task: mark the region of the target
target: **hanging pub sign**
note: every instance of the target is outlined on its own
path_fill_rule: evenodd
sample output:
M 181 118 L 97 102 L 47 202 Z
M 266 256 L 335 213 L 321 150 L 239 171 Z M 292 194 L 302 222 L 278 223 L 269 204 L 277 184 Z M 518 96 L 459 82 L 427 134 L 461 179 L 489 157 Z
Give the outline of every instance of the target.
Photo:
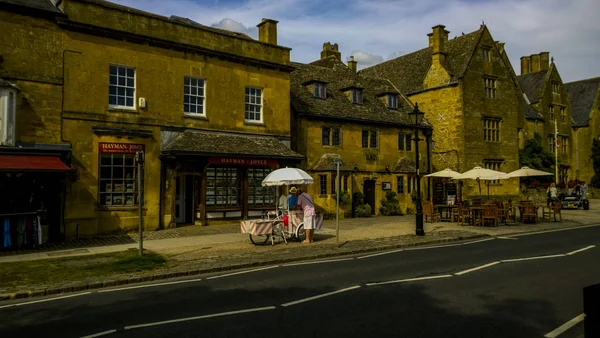
M 271 159 L 259 159 L 243 158 L 221 157 L 211 157 L 207 160 L 209 164 L 234 165 L 260 166 L 277 166 L 277 160 Z
M 144 144 L 120 143 L 99 143 L 99 153 L 110 154 L 110 153 L 129 154 L 134 154 L 139 151 L 144 152 Z

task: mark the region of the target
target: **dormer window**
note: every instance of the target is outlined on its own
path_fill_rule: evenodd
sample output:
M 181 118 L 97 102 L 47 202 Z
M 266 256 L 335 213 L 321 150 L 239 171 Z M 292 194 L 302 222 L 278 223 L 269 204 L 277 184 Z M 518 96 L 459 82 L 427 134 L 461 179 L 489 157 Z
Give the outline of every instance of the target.
M 353 88 L 355 89 L 352 89 L 352 103 L 355 104 L 362 104 L 363 102 L 363 94 L 362 89 L 357 88 Z
M 326 87 L 325 83 L 315 82 L 313 86 L 314 93 L 314 97 L 317 98 L 325 99 L 326 97 Z
M 387 105 L 389 109 L 398 109 L 398 96 L 394 94 L 388 94 L 387 97 Z

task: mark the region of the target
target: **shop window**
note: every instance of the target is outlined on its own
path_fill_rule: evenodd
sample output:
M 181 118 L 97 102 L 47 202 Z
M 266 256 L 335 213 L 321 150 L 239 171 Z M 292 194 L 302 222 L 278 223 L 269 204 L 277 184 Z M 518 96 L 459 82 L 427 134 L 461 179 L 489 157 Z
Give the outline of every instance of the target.
M 246 87 L 245 92 L 245 120 L 252 122 L 262 122 L 262 89 L 253 87 Z
M 363 102 L 363 93 L 362 89 L 356 88 L 354 89 L 352 89 L 352 103 L 355 104 L 362 104 Z
M 207 207 L 217 208 L 238 207 L 240 204 L 239 200 L 240 182 L 238 178 L 238 173 L 236 168 L 220 167 L 208 167 L 206 175 L 206 203 Z
M 319 175 L 319 181 L 320 195 L 326 195 L 327 193 L 327 175 Z
M 493 142 L 500 142 L 500 128 L 501 120 L 497 119 L 484 118 L 483 121 L 483 125 L 484 141 Z
M 496 79 L 488 78 L 484 78 L 485 97 L 495 99 L 497 96 L 497 81 Z
M 400 194 L 404 194 L 404 176 L 397 176 L 397 193 Z
M 16 114 L 16 93 L 11 90 L 0 90 L 0 145 L 13 146 L 15 142 L 15 120 Z
M 365 148 L 377 148 L 378 146 L 378 131 L 374 130 L 363 130 L 362 133 L 362 147 Z
M 115 108 L 120 108 L 135 109 L 135 69 L 130 67 L 111 65 L 110 67 L 109 82 L 109 106 Z
M 340 141 L 341 137 L 340 136 L 341 132 L 339 127 L 323 127 L 322 130 L 322 145 L 327 146 L 339 146 L 341 142 Z
M 501 169 L 500 168 L 503 161 L 499 160 L 490 160 L 488 161 L 484 161 L 484 167 L 487 169 L 489 169 L 497 171 L 501 171 Z M 490 179 L 489 184 L 500 184 L 500 180 L 491 180 Z
M 317 98 L 325 99 L 326 97 L 326 86 L 324 83 L 316 82 L 315 82 L 313 86 L 314 86 L 314 97 Z
M 188 115 L 205 115 L 205 107 L 204 103 L 205 99 L 205 80 L 201 78 L 198 78 L 186 76 L 184 79 L 184 113 Z
M 392 94 L 388 94 L 387 97 L 387 105 L 389 109 L 398 109 L 398 95 Z
M 105 206 L 135 206 L 139 204 L 139 199 L 136 181 L 137 175 L 137 169 L 135 163 L 135 154 L 100 154 L 99 190 L 100 198 L 100 205 Z
M 265 168 L 248 168 L 248 205 L 253 206 L 258 206 L 275 205 L 275 189 L 272 187 L 263 187 L 262 184 L 263 179 L 271 172 L 271 169 Z

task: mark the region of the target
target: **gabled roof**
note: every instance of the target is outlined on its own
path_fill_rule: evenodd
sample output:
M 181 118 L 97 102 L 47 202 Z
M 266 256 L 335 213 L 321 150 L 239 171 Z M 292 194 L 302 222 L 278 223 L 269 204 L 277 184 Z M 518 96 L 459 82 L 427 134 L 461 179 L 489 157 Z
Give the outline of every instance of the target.
M 589 118 L 600 87 L 600 77 L 566 83 L 564 84 L 570 98 L 572 115 L 574 126 L 585 126 L 589 124 Z
M 330 56 L 310 64 L 292 63 L 296 69 L 291 73 L 291 102 L 293 107 L 299 114 L 308 116 L 340 119 L 361 122 L 383 123 L 409 126 L 411 123 L 408 114 L 413 108 L 409 101 L 386 79 L 357 74 L 334 56 Z M 350 83 L 363 88 L 363 104 L 353 104 L 343 91 Z M 326 99 L 315 98 L 313 93 L 304 84 L 315 79 L 326 82 Z M 384 93 L 395 93 L 399 95 L 398 102 L 398 109 L 388 109 L 386 104 L 382 103 L 378 97 Z M 423 126 L 427 126 L 426 121 Z
M 63 14 L 54 4 L 51 0 L 0 0 L 0 4 L 7 4 L 15 6 L 19 6 L 37 10 L 59 14 Z
M 365 75 L 384 77 L 389 78 L 400 90 L 406 94 L 411 94 L 423 90 L 423 82 L 431 66 L 432 60 L 432 51 L 431 46 L 417 51 L 364 69 L 359 72 Z M 444 66 L 451 76 L 451 81 L 455 81 L 463 77 L 467 69 L 475 49 L 486 27 L 482 25 L 479 30 L 448 40 L 445 44 L 445 49 L 447 53 Z
M 550 69 L 517 76 L 521 87 L 529 99 L 532 104 L 537 103 L 542 95 L 542 91 L 544 87 L 547 74 L 551 71 Z

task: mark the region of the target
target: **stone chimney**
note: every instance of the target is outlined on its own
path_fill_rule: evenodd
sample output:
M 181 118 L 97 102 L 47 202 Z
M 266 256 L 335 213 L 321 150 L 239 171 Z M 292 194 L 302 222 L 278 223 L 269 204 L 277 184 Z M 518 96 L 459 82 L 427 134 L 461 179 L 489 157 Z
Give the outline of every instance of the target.
M 335 56 L 337 60 L 341 61 L 341 54 L 338 50 L 338 44 L 334 42 L 333 46 L 330 42 L 327 42 L 323 44 L 323 49 L 321 52 L 321 59 L 327 58 L 327 57 L 331 56 Z
M 549 52 L 542 52 L 539 54 L 540 58 L 540 69 L 543 70 L 548 70 L 549 68 L 550 61 Z
M 540 55 L 538 54 L 534 54 L 530 56 L 531 72 L 539 72 L 540 70 Z
M 524 75 L 530 73 L 530 57 L 528 56 L 524 56 L 522 57 L 521 58 L 521 75 Z
M 258 29 L 259 37 L 259 41 L 270 44 L 277 45 L 277 27 L 278 21 L 271 19 L 263 18 L 261 22 L 257 25 Z
M 444 62 L 446 57 L 445 44 L 448 40 L 449 31 L 445 30 L 445 25 L 439 25 L 432 27 L 433 33 L 428 34 L 430 41 L 430 46 L 432 49 L 432 53 L 433 61 L 437 60 L 440 62 Z
M 347 61 L 348 67 L 349 69 L 356 73 L 357 69 L 357 62 L 355 61 L 353 56 L 350 56 L 348 63 Z

